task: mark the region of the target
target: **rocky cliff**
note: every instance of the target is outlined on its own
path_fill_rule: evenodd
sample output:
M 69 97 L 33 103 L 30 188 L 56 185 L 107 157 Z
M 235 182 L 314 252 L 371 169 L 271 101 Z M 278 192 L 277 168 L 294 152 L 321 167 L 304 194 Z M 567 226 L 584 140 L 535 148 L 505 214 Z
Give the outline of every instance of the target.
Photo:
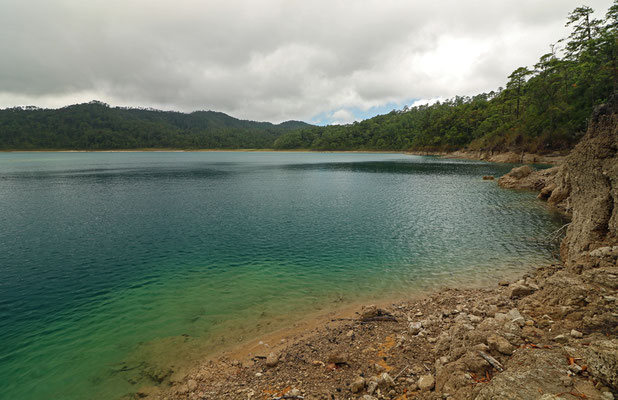
M 587 132 L 580 142 L 566 158 L 561 166 L 535 172 L 530 166 L 518 167 L 499 179 L 499 185 L 507 188 L 540 190 L 539 197 L 570 215 L 572 219 L 561 247 L 561 255 L 564 262 L 571 267 L 581 262 L 594 263 L 592 259 L 618 251 L 612 247 L 618 245 L 618 95 L 614 95 L 608 103 L 598 107 L 591 117 Z M 595 252 L 595 249 L 609 247 Z
M 562 244 L 561 253 L 563 259 L 568 265 L 572 265 L 585 256 L 590 256 L 589 252 L 598 248 L 618 245 L 618 95 L 615 95 L 608 104 L 598 107 L 592 115 L 587 133 L 569 155 L 558 172 L 555 181 L 556 188 L 552 192 L 548 200 L 551 203 L 559 202 L 568 195 L 568 209 L 572 215 L 572 222 L 568 228 L 566 237 Z

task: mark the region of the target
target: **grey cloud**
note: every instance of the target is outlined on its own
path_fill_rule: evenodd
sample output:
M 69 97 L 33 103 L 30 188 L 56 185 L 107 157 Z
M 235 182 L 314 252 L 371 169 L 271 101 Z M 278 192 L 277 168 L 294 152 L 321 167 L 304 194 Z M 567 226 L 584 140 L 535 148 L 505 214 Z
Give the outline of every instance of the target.
M 569 11 L 581 3 L 575 0 L 463 1 L 357 0 L 317 1 L 262 0 L 214 1 L 180 0 L 174 2 L 150 1 L 3 0 L 0 4 L 0 106 L 10 106 L 24 100 L 44 106 L 60 106 L 67 101 L 82 101 L 93 95 L 113 104 L 150 106 L 188 111 L 198 109 L 216 109 L 243 118 L 263 120 L 308 119 L 314 115 L 352 108 L 364 109 L 406 99 L 446 97 L 494 89 L 505 83 L 507 75 L 518 66 L 534 63 L 550 44 L 565 35 L 564 22 Z M 588 4 L 601 12 L 610 6 L 611 0 L 593 0 Z

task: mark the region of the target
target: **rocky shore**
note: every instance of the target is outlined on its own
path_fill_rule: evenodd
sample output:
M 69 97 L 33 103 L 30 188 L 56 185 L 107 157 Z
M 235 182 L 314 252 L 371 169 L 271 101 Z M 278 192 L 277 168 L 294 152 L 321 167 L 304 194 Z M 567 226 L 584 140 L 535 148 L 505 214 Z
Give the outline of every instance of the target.
M 538 190 L 540 197 L 573 217 L 561 246 L 562 263 L 538 268 L 515 281 L 496 282 L 494 287 L 483 289 L 445 289 L 423 298 L 380 307 L 366 306 L 350 318 L 334 318 L 311 331 L 263 342 L 246 354 L 230 353 L 206 362 L 167 389 L 143 388 L 134 397 L 154 399 L 360 399 L 365 400 L 388 399 L 615 399 L 618 394 L 618 100 L 595 110 L 585 137 L 559 167 L 536 172 L 530 167 L 516 168 L 498 182 L 503 187 Z
M 481 151 L 459 150 L 452 152 L 439 152 L 421 151 L 409 152 L 409 154 L 420 155 L 430 155 L 456 159 L 479 160 L 500 163 L 518 163 L 541 164 L 546 164 L 559 165 L 565 160 L 566 154 L 559 153 L 545 154 L 539 154 L 523 152 L 524 153 L 518 153 L 511 151 L 501 152 Z

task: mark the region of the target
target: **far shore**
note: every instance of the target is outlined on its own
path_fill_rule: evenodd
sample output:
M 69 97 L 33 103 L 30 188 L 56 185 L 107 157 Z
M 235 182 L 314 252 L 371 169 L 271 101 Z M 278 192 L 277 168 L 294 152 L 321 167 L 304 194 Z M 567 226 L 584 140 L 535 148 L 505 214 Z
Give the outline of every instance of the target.
M 3 153 L 49 153 L 53 152 L 66 153 L 139 153 L 143 152 L 162 153 L 176 152 L 180 153 L 185 152 L 189 153 L 194 152 L 267 152 L 290 153 L 350 153 L 373 154 L 395 154 L 429 156 L 433 156 L 454 159 L 463 159 L 476 160 L 499 163 L 526 164 L 545 164 L 560 165 L 564 160 L 566 154 L 560 153 L 545 154 L 525 153 L 516 153 L 511 151 L 491 153 L 479 151 L 465 150 L 449 151 L 397 150 L 323 150 L 301 149 L 190 149 L 164 148 L 138 148 L 136 149 L 85 150 L 65 149 L 12 150 L 0 150 Z

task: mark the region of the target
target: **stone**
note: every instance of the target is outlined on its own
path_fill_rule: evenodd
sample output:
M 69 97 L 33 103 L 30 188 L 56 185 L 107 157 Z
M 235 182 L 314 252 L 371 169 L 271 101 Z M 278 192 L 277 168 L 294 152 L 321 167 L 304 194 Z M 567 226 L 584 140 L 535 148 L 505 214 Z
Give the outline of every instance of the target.
M 614 396 L 611 392 L 603 392 L 601 395 L 602 400 L 614 400 L 615 397 Z
M 507 322 L 509 320 L 507 315 L 503 313 L 496 313 L 494 317 L 494 318 L 497 322 L 502 324 L 503 323 Z
M 618 246 L 615 246 L 611 247 L 608 246 L 604 247 L 598 248 L 588 253 L 593 257 L 610 257 L 614 258 L 618 257 Z
M 502 280 L 498 282 L 499 286 L 509 286 L 509 282 L 505 280 Z
M 583 349 L 583 358 L 587 361 L 588 369 L 592 376 L 599 380 L 608 387 L 618 388 L 618 339 L 605 340 L 595 341 Z
M 534 293 L 534 289 L 528 286 L 520 284 L 516 284 L 511 287 L 510 291 L 509 296 L 511 299 L 515 299 L 527 296 L 533 293 Z
M 560 334 L 562 335 L 557 335 L 557 336 L 553 338 L 553 341 L 560 343 L 564 343 L 568 342 L 568 338 L 564 335 Z
M 498 335 L 492 334 L 487 339 L 487 344 L 489 345 L 490 349 L 495 350 L 503 354 L 508 355 L 512 355 L 514 350 L 514 346 L 513 346 L 504 338 Z
M 272 352 L 270 353 L 269 353 L 266 359 L 265 365 L 268 367 L 272 367 L 270 368 L 277 366 L 279 359 L 277 355 L 273 352 Z
M 514 168 L 509 172 L 509 175 L 517 179 L 520 179 L 525 177 L 529 175 L 533 172 L 533 170 L 530 166 L 526 165 L 520 167 Z
M 424 375 L 419 378 L 417 385 L 421 391 L 427 391 L 432 390 L 435 386 L 435 380 L 433 376 L 431 375 Z
M 370 395 L 364 395 L 362 398 L 362 400 L 378 400 L 377 398 Z
M 364 388 L 366 384 L 366 380 L 362 377 L 358 377 L 355 381 L 354 380 L 350 386 L 350 389 L 352 393 L 357 393 L 361 392 Z
M 374 370 L 378 373 L 381 373 L 385 371 L 385 367 L 377 363 L 374 363 L 373 366 Z
M 336 351 L 328 354 L 327 361 L 328 363 L 337 364 L 347 364 L 347 357 L 344 353 Z
M 355 335 L 353 330 L 349 330 L 346 334 L 346 337 L 351 338 L 355 337 L 353 336 Z
M 395 383 L 388 373 L 384 372 L 379 376 L 378 381 L 378 386 L 382 388 L 390 388 L 396 385 L 395 384 Z
M 507 317 L 512 321 L 517 320 L 515 319 L 523 318 L 518 309 L 517 308 L 513 308 L 507 313 Z
M 583 337 L 583 333 L 578 331 L 574 329 L 572 329 L 570 333 L 570 336 L 574 338 L 581 338 Z
M 579 374 L 583 371 L 582 367 L 575 363 L 569 366 L 569 370 L 575 374 Z
M 420 322 L 410 322 L 409 326 L 409 330 L 412 335 L 417 335 L 422 329 L 422 323 Z
M 484 180 L 493 180 L 495 179 L 494 176 L 488 175 L 486 175 L 481 178 Z
M 373 394 L 377 388 L 378 386 L 377 378 L 373 377 L 375 378 L 375 380 L 372 378 L 367 384 L 367 391 L 369 394 Z
M 573 381 L 571 377 L 567 376 L 562 376 L 560 379 L 561 383 L 567 388 L 573 386 Z
M 187 381 L 187 386 L 188 390 L 192 392 L 196 390 L 197 386 L 197 382 L 195 380 L 191 379 Z
M 301 391 L 299 389 L 295 388 L 294 388 L 290 390 L 286 395 L 294 397 L 294 396 L 299 397 L 297 396 L 301 396 Z

